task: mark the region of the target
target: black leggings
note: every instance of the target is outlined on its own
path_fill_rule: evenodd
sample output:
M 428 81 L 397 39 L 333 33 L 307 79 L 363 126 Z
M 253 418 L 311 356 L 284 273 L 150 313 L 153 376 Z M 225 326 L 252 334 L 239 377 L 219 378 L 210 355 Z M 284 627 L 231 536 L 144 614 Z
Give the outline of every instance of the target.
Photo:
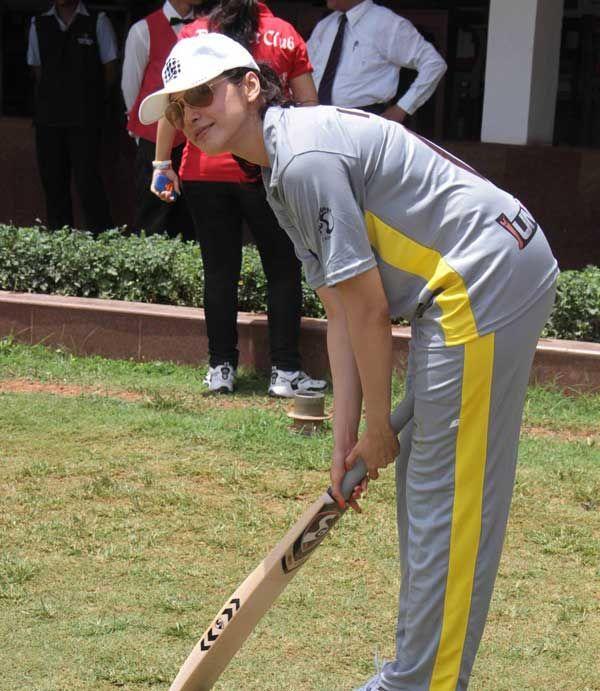
M 298 347 L 302 298 L 300 264 L 294 253 L 293 246 L 285 231 L 281 229 L 266 199 L 263 184 L 247 185 L 224 182 L 183 182 L 183 192 L 193 219 L 196 236 L 201 248 L 204 270 L 204 305 L 209 347 L 209 362 L 212 367 L 228 362 L 236 368 L 238 363 L 237 329 L 238 284 L 241 270 L 243 221 L 247 222 L 257 246 L 267 280 L 268 312 L 271 364 L 280 369 L 294 371 L 301 369 Z

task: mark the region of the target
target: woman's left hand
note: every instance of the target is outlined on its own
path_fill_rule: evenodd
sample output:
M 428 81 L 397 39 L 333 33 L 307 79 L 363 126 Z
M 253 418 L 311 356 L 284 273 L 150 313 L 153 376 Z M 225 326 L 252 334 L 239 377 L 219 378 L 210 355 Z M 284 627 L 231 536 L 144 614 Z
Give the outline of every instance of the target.
M 389 425 L 387 427 L 377 428 L 370 430 L 368 428 L 351 451 L 346 457 L 345 464 L 348 470 L 353 467 L 360 457 L 361 457 L 368 469 L 368 477 L 374 480 L 379 477 L 379 469 L 384 468 L 395 460 L 400 451 L 399 443 L 396 435 Z
M 331 481 L 332 495 L 341 508 L 346 508 L 346 503 L 356 512 L 361 513 L 361 509 L 357 500 L 366 492 L 369 478 L 365 476 L 361 482 L 354 487 L 352 494 L 346 501 L 342 494 L 341 487 L 343 479 L 346 473 L 346 467 L 345 463 L 347 455 L 347 448 L 346 450 L 335 447 L 333 453 L 331 469 Z

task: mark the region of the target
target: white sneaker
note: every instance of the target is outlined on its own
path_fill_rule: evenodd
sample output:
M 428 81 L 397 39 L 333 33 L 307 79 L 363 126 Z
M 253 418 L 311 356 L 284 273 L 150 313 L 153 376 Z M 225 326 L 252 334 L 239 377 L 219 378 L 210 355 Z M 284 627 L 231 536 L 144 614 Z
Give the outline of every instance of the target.
M 234 389 L 236 371 L 228 362 L 214 367 L 209 367 L 204 382 L 208 387 L 209 391 L 217 393 L 232 393 Z
M 272 366 L 271 379 L 268 391 L 269 395 L 273 396 L 289 398 L 293 397 L 296 392 L 309 391 L 324 391 L 327 387 L 327 382 L 323 380 L 311 379 L 304 371 L 284 371 Z

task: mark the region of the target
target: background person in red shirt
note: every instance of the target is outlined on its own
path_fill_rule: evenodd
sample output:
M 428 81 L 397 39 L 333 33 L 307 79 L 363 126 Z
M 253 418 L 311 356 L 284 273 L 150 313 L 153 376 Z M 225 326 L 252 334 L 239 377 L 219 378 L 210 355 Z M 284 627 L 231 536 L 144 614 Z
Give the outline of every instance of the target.
M 237 304 L 241 262 L 243 221 L 248 224 L 258 248 L 267 280 L 270 347 L 272 369 L 269 394 L 291 398 L 297 390 L 318 390 L 326 388 L 326 381 L 311 379 L 302 371 L 298 346 L 302 297 L 300 265 L 288 237 L 282 232 L 266 199 L 263 185 L 257 177 L 244 171 L 230 154 L 207 156 L 188 141 L 185 147 L 179 172 L 185 197 L 194 222 L 196 237 L 201 247 L 204 269 L 204 305 L 209 345 L 209 367 L 206 382 L 210 391 L 229 393 L 233 391 L 238 358 L 237 341 Z M 185 27 L 179 35 L 179 40 L 209 32 L 223 33 L 245 46 L 257 61 L 269 64 L 277 73 L 295 102 L 301 105 L 317 105 L 317 96 L 311 74 L 312 70 L 304 40 L 288 22 L 274 16 L 265 5 L 254 0 L 226 0 L 213 5 L 212 11 Z M 168 166 L 175 130 L 163 117 L 158 126 L 155 176 L 162 172 L 173 181 L 176 191 L 180 189 L 178 175 Z M 164 192 L 158 195 L 165 201 L 170 201 L 170 194 Z
M 137 146 L 134 177 L 136 204 L 134 227 L 136 232 L 144 230 L 149 234 L 166 232 L 173 237 L 180 233 L 185 240 L 194 238 L 191 219 L 185 207 L 185 200 L 181 199 L 171 206 L 164 205 L 149 190 L 152 177 L 157 125 L 144 125 L 139 121 L 138 114 L 140 103 L 150 93 L 162 86 L 161 72 L 167 57 L 183 27 L 195 20 L 195 10 L 203 0 L 166 0 L 160 8 L 134 24 L 129 31 L 125 44 L 121 85 L 128 116 L 127 128 L 131 136 L 135 138 Z M 174 137 L 172 155 L 174 170 L 179 169 L 185 138 L 181 132 Z

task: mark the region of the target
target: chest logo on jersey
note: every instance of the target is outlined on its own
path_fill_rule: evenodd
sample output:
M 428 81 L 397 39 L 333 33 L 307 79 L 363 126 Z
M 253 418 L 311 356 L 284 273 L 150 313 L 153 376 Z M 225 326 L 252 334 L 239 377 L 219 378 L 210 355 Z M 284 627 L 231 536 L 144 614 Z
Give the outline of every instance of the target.
M 322 236 L 327 237 L 333 232 L 334 226 L 334 220 L 332 212 L 329 207 L 322 207 L 319 209 L 318 224 L 318 228 L 319 232 Z
M 295 47 L 295 43 L 294 36 L 282 36 L 280 32 L 270 29 L 263 34 L 259 33 L 256 34 L 256 42 L 260 44 L 261 40 L 267 47 L 278 47 L 284 49 L 293 50 Z

